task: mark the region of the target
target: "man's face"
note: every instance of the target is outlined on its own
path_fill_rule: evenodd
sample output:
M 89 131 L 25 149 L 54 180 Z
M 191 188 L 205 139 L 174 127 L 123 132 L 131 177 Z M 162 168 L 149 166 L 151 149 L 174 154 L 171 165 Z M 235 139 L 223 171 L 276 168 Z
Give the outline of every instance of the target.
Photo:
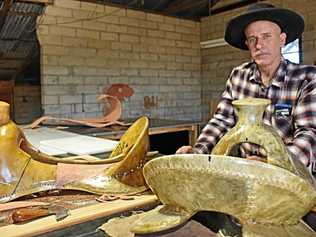
M 246 41 L 246 45 L 248 46 L 251 56 L 256 63 L 260 66 L 266 66 L 273 65 L 273 63 L 279 63 L 281 56 L 281 48 L 285 45 L 286 39 L 286 34 L 281 32 L 280 27 L 276 24 L 272 22 L 268 21 L 255 21 L 247 26 L 245 30 Z

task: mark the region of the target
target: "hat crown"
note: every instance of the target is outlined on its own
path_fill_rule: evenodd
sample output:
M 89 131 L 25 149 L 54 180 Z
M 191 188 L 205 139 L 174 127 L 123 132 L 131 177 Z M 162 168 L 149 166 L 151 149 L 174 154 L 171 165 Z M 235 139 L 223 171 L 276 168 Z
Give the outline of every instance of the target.
M 274 5 L 267 3 L 255 3 L 257 4 L 253 4 L 249 6 L 248 11 L 249 12 L 263 9 L 267 9 L 276 8 Z

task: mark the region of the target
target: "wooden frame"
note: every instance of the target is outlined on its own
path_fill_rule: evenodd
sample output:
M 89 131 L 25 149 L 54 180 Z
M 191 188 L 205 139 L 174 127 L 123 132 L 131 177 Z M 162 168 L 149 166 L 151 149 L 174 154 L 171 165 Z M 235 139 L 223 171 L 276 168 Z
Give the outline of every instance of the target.
M 152 127 L 149 128 L 149 135 L 154 135 L 168 133 L 186 131 L 188 131 L 189 135 L 189 145 L 193 146 L 195 143 L 198 136 L 199 130 L 199 123 L 187 122 L 184 121 L 183 124 L 178 124 L 166 126 Z M 126 131 L 114 131 L 112 132 L 104 132 L 89 134 L 94 136 L 99 137 L 110 139 L 119 140 L 124 133 Z

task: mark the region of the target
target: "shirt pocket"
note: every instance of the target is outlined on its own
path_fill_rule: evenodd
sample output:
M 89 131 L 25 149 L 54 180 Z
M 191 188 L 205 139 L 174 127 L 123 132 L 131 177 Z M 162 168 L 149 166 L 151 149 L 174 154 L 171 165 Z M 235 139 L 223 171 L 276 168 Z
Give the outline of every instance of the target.
M 276 104 L 274 108 L 274 115 L 273 113 L 274 120 L 274 124 L 279 134 L 282 138 L 283 140 L 287 140 L 293 137 L 294 128 L 293 126 L 292 109 L 291 105 L 287 104 Z

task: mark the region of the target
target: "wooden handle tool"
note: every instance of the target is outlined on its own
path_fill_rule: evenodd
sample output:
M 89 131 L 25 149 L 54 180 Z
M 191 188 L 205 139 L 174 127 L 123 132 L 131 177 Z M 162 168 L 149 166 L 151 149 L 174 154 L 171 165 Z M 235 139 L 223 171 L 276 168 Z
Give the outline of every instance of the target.
M 43 217 L 54 214 L 56 216 L 56 220 L 58 221 L 63 219 L 69 215 L 68 211 L 66 208 L 59 206 L 51 206 L 45 207 L 46 206 L 39 208 L 24 208 L 17 210 L 12 213 L 12 217 L 13 223 L 19 223 L 33 220 L 38 218 Z

